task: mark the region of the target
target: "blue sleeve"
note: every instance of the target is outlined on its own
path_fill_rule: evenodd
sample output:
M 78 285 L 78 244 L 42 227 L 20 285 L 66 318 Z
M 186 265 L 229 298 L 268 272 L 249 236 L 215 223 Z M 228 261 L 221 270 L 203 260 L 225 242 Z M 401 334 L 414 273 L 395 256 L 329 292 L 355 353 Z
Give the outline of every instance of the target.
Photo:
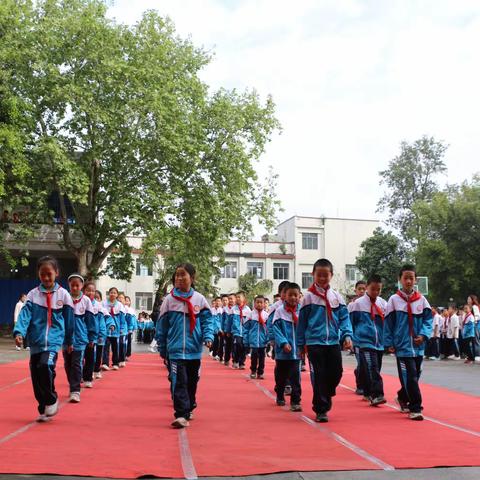
M 69 346 L 73 345 L 74 321 L 75 323 L 74 316 L 74 312 L 72 307 L 64 304 L 62 311 L 63 311 L 63 315 L 65 326 L 65 332 L 64 345 Z
M 384 344 L 385 348 L 394 347 L 394 335 L 396 319 L 396 313 L 394 309 L 385 317 L 384 328 Z
M 240 336 L 240 324 L 241 320 L 239 315 L 233 314 L 232 317 L 232 335 L 235 336 Z
M 423 336 L 426 342 L 430 337 L 432 332 L 432 327 L 433 319 L 432 312 L 430 308 L 424 308 L 423 312 L 421 329 L 419 335 Z
M 247 320 L 249 321 L 245 322 L 243 330 L 243 342 L 244 346 L 249 346 L 249 334 L 250 330 L 253 326 L 253 321 L 251 320 Z
M 157 322 L 156 329 L 155 338 L 157 342 L 159 351 L 162 358 L 166 358 L 167 348 L 167 337 L 169 326 L 169 313 L 168 311 L 160 317 Z
M 304 306 L 300 309 L 299 318 L 297 328 L 297 343 L 299 347 L 303 347 L 306 343 L 305 336 L 305 332 L 308 324 L 308 320 L 310 313 L 311 308 L 310 304 Z
M 203 308 L 199 314 L 199 318 L 201 326 L 202 336 L 204 342 L 213 342 L 214 319 L 211 312 L 209 308 Z
M 282 320 L 278 320 L 274 322 L 273 321 L 272 327 L 273 325 L 274 338 L 275 344 L 283 348 L 284 345 L 289 344 L 289 342 L 285 334 L 284 329 L 283 321 Z M 292 345 L 292 349 L 296 347 Z
M 106 331 L 107 337 L 109 332 L 110 334 L 110 330 L 113 325 L 115 331 L 115 323 L 111 316 L 109 315 L 105 315 L 104 318 L 105 319 Z
M 270 342 L 274 342 L 274 337 L 273 324 L 272 324 L 275 312 L 276 311 L 274 311 L 270 313 L 267 319 L 267 331 L 268 339 Z
M 85 321 L 87 329 L 88 337 L 89 342 L 96 342 L 97 340 L 98 334 L 97 323 L 94 315 L 93 312 L 87 310 L 85 313 Z
M 338 313 L 340 332 L 340 340 L 342 344 L 347 337 L 351 339 L 353 335 L 352 330 L 352 326 L 350 320 L 350 316 L 347 307 L 344 305 L 340 305 Z
M 13 333 L 14 337 L 18 335 L 25 337 L 29 326 L 32 319 L 32 303 L 29 301 L 27 301 L 20 311 L 16 324 L 15 324 Z

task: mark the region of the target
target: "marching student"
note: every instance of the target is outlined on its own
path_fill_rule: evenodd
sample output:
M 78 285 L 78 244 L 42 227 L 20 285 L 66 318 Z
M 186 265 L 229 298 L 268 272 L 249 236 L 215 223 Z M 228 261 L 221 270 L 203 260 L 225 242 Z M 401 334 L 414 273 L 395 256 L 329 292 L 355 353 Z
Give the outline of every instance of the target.
M 96 346 L 94 370 L 94 379 L 101 379 L 102 375 L 101 368 L 104 348 L 107 337 L 107 332 L 115 330 L 115 323 L 108 312 L 103 305 L 101 292 L 96 289 L 92 303 L 93 309 L 97 311 L 96 319 L 97 323 L 98 333 Z M 85 289 L 85 293 L 91 298 L 90 285 L 89 290 Z
M 236 307 L 236 294 L 229 294 L 227 306 L 223 308 L 222 319 L 222 329 L 224 336 L 224 365 L 228 366 L 232 355 L 233 345 L 232 328 L 234 320 L 234 317 L 240 315 Z
M 24 306 L 20 312 L 13 333 L 17 346 L 22 346 L 24 338 L 28 335 L 30 346 L 30 372 L 35 397 L 38 403 L 39 422 L 46 422 L 58 412 L 58 396 L 55 389 L 55 369 L 59 351 L 64 343 L 69 351 L 73 351 L 73 335 L 74 329 L 73 302 L 68 292 L 55 281 L 59 275 L 59 267 L 55 258 L 48 256 L 44 256 L 38 260 L 37 269 L 40 285 L 29 292 Z
M 465 361 L 466 364 L 472 364 L 475 360 L 475 319 L 473 314 L 473 310 L 472 306 L 468 304 L 464 306 L 464 314 L 462 330 L 463 335 L 464 349 L 467 355 L 467 359 Z
M 267 329 L 266 325 L 267 315 L 265 309 L 265 298 L 262 296 L 256 296 L 254 302 L 254 308 L 248 320 L 245 322 L 243 332 L 243 344 L 246 349 L 251 349 L 251 364 L 250 369 L 251 371 L 250 378 L 264 379 L 265 359 L 266 346 L 268 342 Z
M 120 318 L 120 324 L 119 347 L 119 367 L 122 368 L 126 367 L 126 357 L 127 347 L 128 329 L 127 314 L 128 314 L 126 306 L 126 298 L 123 292 L 118 294 L 118 300 L 123 308 L 123 314 Z
M 449 350 L 449 340 L 447 337 L 447 333 L 449 329 L 449 318 L 448 309 L 444 309 L 442 312 L 442 321 L 440 324 L 440 352 L 442 356 L 442 359 L 446 359 L 450 355 Z M 433 324 L 433 319 L 432 322 Z
M 214 341 L 211 350 L 211 355 L 215 360 L 222 361 L 223 356 L 223 352 L 221 352 L 221 343 L 222 333 L 221 326 L 223 309 L 222 305 L 222 301 L 220 297 L 216 297 L 213 301 L 211 309 L 214 327 Z
M 425 356 L 431 360 L 435 360 L 439 358 L 440 354 L 440 348 L 439 346 L 441 330 L 443 325 L 443 318 L 439 313 L 437 307 L 432 307 L 432 314 L 433 318 L 432 327 L 432 334 L 427 346 L 428 348 L 428 354 L 426 349 Z
M 183 428 L 189 426 L 189 421 L 196 406 L 196 393 L 199 377 L 203 344 L 210 348 L 213 341 L 213 321 L 209 305 L 204 297 L 194 289 L 194 284 L 196 272 L 194 266 L 188 263 L 183 263 L 176 267 L 174 278 L 174 288 L 164 300 L 161 306 L 160 315 L 156 328 L 156 337 L 160 354 L 163 359 L 168 359 L 175 419 L 171 426 L 178 428 Z
M 460 321 L 458 316 L 456 313 L 456 307 L 454 304 L 450 304 L 448 308 L 448 313 L 446 329 L 447 348 L 446 353 L 446 358 L 449 359 L 460 360 L 460 353 L 458 344 L 458 340 L 460 327 Z
M 126 348 L 126 361 L 128 361 L 131 356 L 132 352 L 132 341 L 134 333 L 137 329 L 138 324 L 137 319 L 136 313 L 131 304 L 131 300 L 129 296 L 125 296 L 125 305 L 126 315 L 125 315 L 127 327 Z
M 467 304 L 471 306 L 473 315 L 475 320 L 475 354 L 476 360 L 480 361 L 480 356 L 479 358 L 480 352 L 480 304 L 476 295 L 470 294 L 467 298 Z
M 109 364 L 110 348 L 112 352 L 112 366 L 113 370 L 119 370 L 119 348 L 120 326 L 125 324 L 124 316 L 125 316 L 123 305 L 117 300 L 119 293 L 117 287 L 111 287 L 108 292 L 108 298 L 103 302 L 103 306 L 109 314 L 113 322 L 114 328 L 107 332 L 107 338 L 103 354 L 102 370 L 106 371 L 110 370 Z
M 343 297 L 337 292 L 331 288 L 330 283 L 333 276 L 333 265 L 328 259 L 320 259 L 315 262 L 312 273 L 314 282 L 305 295 L 301 306 L 297 331 L 297 341 L 300 349 L 308 348 L 307 352 L 310 364 L 313 392 L 313 410 L 316 414 L 315 421 L 324 423 L 329 421 L 327 413 L 332 409 L 332 397 L 336 395 L 336 388 L 340 382 L 343 371 L 342 365 L 341 344 L 346 351 L 352 348 L 352 329 L 348 311 Z
M 89 358 L 94 355 L 94 346 L 97 336 L 97 327 L 92 305 L 90 299 L 82 291 L 84 284 L 84 279 L 80 274 L 74 273 L 68 277 L 69 288 L 73 303 L 74 315 L 74 324 L 73 351 L 69 350 L 66 344 L 63 350 L 64 366 L 68 381 L 70 390 L 69 402 L 74 403 L 80 403 L 80 398 L 81 385 L 83 374 L 83 368 L 84 352 L 88 346 L 89 352 Z
M 252 312 L 246 301 L 246 297 L 244 292 L 241 291 L 236 294 L 236 312 L 238 315 L 233 315 L 232 329 L 232 333 L 234 340 L 234 357 L 233 368 L 245 370 L 246 352 L 243 342 L 243 332 L 244 324 L 250 317 Z
M 285 280 L 280 283 L 278 287 L 278 293 L 274 297 L 274 303 L 270 307 L 268 315 L 267 324 L 267 331 L 269 342 L 268 349 L 271 349 L 271 358 L 273 359 L 275 358 L 274 339 L 274 335 L 272 325 L 273 320 L 276 309 L 280 307 L 283 303 L 285 299 L 285 289 L 289 284 L 290 282 Z
M 15 306 L 14 313 L 14 325 L 15 325 L 18 319 L 19 314 L 21 310 L 25 304 L 27 298 L 27 294 L 23 293 L 20 296 L 18 301 Z M 28 345 L 26 337 L 23 340 L 23 347 L 26 351 L 28 349 Z M 16 350 L 18 351 L 22 350 L 20 346 L 16 345 Z
M 384 345 L 391 353 L 395 352 L 401 388 L 398 392 L 397 401 L 403 413 L 409 413 L 410 420 L 423 420 L 422 409 L 422 397 L 419 385 L 424 352 L 426 342 L 430 336 L 432 328 L 432 313 L 430 305 L 423 295 L 414 289 L 417 277 L 415 266 L 406 264 L 402 267 L 399 273 L 399 278 L 402 289 L 390 297 L 387 306 L 384 333 Z
M 296 331 L 298 323 L 299 302 L 301 289 L 296 283 L 290 283 L 283 289 L 285 300 L 283 304 L 276 308 L 272 324 L 272 328 L 274 333 L 275 351 L 275 381 L 276 403 L 279 406 L 285 406 L 285 388 L 288 381 L 290 383 L 291 389 L 290 410 L 296 412 L 302 411 L 301 402 L 301 358 L 299 349 L 297 345 Z
M 381 375 L 382 360 L 384 351 L 383 340 L 384 321 L 387 302 L 380 296 L 382 288 L 382 279 L 377 275 L 373 275 L 366 281 L 366 293 L 351 304 L 350 315 L 353 331 L 353 342 L 359 352 L 359 368 L 362 372 L 364 398 L 369 401 L 371 406 L 377 406 L 387 402 L 384 396 L 383 381 Z

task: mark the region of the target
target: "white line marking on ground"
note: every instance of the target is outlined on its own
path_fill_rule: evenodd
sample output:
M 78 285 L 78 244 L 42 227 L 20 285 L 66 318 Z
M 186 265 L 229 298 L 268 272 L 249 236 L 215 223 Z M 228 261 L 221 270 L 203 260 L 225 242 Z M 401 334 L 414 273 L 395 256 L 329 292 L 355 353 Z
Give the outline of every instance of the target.
M 194 480 L 198 479 L 197 473 L 194 465 L 189 445 L 188 437 L 187 432 L 184 428 L 178 431 L 179 446 L 181 461 L 183 471 L 185 479 L 190 480 Z
M 0 392 L 4 391 L 10 388 L 23 383 L 30 379 L 30 377 L 26 377 L 13 383 L 2 387 L 0 387 Z

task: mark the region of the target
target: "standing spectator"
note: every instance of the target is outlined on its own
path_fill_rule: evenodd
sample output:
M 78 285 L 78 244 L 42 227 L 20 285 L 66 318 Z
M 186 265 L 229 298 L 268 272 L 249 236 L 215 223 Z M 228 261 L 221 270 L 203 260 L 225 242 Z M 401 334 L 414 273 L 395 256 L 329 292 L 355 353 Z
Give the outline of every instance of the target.
M 475 356 L 475 360 L 480 361 L 480 305 L 477 295 L 470 294 L 467 299 L 467 303 L 472 309 L 472 313 L 475 320 L 475 351 L 476 349 Z
M 28 296 L 24 293 L 23 292 L 20 296 L 18 301 L 15 307 L 14 314 L 14 326 L 16 325 L 18 318 L 19 315 L 21 310 L 25 304 L 27 297 Z M 29 350 L 26 335 L 23 339 L 23 348 Z M 20 346 L 16 345 L 16 350 L 18 351 L 22 350 Z

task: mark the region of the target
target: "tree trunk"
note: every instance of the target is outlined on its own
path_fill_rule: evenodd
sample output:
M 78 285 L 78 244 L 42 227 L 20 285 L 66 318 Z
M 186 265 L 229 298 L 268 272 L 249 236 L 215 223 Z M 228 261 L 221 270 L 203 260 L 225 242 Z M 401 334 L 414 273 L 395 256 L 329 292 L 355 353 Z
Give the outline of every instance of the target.
M 88 261 L 88 250 L 83 248 L 82 247 L 77 254 L 78 273 L 84 277 L 85 279 L 90 278 L 90 275 Z

